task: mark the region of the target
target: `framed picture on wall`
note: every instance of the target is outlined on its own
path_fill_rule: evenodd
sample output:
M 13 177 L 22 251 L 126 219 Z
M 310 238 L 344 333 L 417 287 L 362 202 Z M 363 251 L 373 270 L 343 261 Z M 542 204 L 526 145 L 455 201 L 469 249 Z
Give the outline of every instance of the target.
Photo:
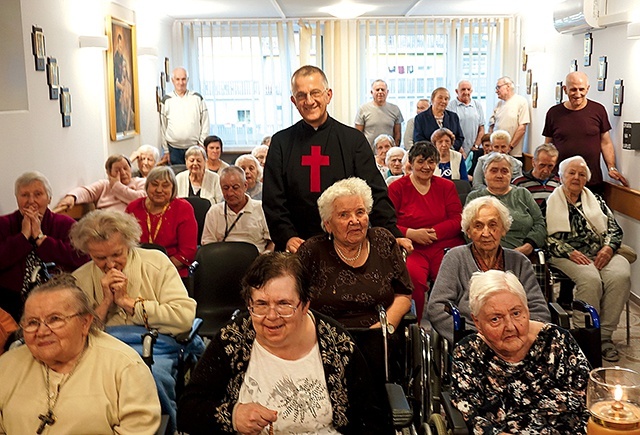
M 38 71 L 45 71 L 46 54 L 45 41 L 45 36 L 43 32 L 42 28 L 36 26 L 32 26 L 32 48 L 35 61 L 35 69 Z
M 110 134 L 111 140 L 121 140 L 139 134 L 140 128 L 137 70 L 136 28 L 134 24 L 109 16 L 106 20 L 106 31 L 109 41 L 109 49 L 107 53 L 107 66 Z
M 71 95 L 68 87 L 60 87 L 60 110 L 62 117 L 62 127 L 71 127 Z

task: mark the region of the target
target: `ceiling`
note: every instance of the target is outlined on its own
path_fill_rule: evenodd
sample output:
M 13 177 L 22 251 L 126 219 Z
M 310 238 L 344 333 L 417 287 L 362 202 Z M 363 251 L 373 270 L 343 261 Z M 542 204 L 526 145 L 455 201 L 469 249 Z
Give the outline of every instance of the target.
M 275 19 L 298 18 L 332 18 L 330 14 L 320 11 L 323 7 L 334 5 L 342 0 L 178 0 L 143 0 L 144 3 L 151 1 L 156 11 L 161 11 L 170 17 L 184 19 L 215 19 L 270 18 Z M 518 13 L 529 0 L 348 0 L 353 4 L 369 6 L 373 9 L 362 17 L 401 17 L 443 15 L 510 15 Z M 538 3 L 556 2 L 559 0 L 539 0 Z

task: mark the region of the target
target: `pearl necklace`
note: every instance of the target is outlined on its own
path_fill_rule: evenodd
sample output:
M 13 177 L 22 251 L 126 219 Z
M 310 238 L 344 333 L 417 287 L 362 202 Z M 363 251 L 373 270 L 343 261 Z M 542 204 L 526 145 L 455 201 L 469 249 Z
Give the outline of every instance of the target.
M 344 261 L 349 262 L 353 262 L 357 260 L 360 256 L 362 251 L 362 245 L 363 247 L 364 242 L 361 243 L 358 249 L 356 256 L 351 258 L 347 257 L 346 256 L 340 249 L 334 241 L 334 246 L 338 254 Z

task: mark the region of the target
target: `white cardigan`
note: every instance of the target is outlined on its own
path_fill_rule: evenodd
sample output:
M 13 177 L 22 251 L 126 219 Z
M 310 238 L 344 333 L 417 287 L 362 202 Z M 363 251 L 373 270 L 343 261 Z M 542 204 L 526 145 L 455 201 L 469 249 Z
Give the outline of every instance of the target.
M 200 197 L 208 199 L 212 204 L 212 205 L 223 201 L 223 197 L 218 174 L 210 170 L 206 169 L 204 175 L 201 188 L 200 189 Z M 189 197 L 189 171 L 183 171 L 176 175 L 177 191 L 177 196 L 181 198 Z

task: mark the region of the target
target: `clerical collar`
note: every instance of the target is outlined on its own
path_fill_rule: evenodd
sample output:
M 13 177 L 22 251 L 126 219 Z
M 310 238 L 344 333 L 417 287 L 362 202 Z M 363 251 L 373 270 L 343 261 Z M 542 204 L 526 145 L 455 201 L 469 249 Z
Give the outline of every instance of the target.
M 310 124 L 303 120 L 303 125 L 307 128 L 311 129 L 315 131 L 317 131 L 322 130 L 328 127 L 329 122 L 332 118 L 327 114 L 328 115 L 327 120 L 317 128 L 310 125 Z

